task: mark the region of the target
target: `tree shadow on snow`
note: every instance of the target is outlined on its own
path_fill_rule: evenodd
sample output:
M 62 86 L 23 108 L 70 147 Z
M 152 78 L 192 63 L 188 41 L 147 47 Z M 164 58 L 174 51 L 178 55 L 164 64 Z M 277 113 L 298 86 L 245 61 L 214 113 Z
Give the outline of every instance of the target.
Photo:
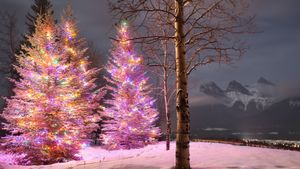
M 222 167 L 199 167 L 201 168 L 197 167 L 196 168 L 192 166 L 192 169 L 240 169 L 241 167 L 236 166 Z M 171 167 L 173 168 L 169 168 L 171 169 L 175 169 L 175 167 Z M 256 169 L 258 168 L 253 168 Z
M 115 166 L 109 169 L 161 169 L 158 167 L 149 166 L 137 165 L 121 165 L 123 166 L 117 165 L 119 166 Z

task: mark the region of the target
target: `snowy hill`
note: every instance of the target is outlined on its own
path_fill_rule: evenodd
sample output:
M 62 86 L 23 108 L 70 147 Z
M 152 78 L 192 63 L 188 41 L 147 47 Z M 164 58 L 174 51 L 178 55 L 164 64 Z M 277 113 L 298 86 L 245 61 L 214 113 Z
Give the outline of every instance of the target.
M 232 168 L 249 169 L 270 169 L 279 168 L 300 169 L 300 152 L 281 150 L 271 149 L 229 145 L 227 144 L 211 143 L 193 142 L 190 144 L 191 156 L 191 164 L 192 168 L 200 169 L 228 169 Z M 97 168 L 106 169 L 169 169 L 173 167 L 175 163 L 175 142 L 171 143 L 171 151 L 165 151 L 165 142 L 161 142 L 157 144 L 148 146 L 142 149 L 109 151 L 104 150 L 99 147 L 90 147 L 82 150 L 82 153 L 84 160 L 80 161 L 73 161 L 65 163 L 54 164 L 46 166 L 14 166 L 2 164 L 2 168 L 9 169 L 99 169 Z

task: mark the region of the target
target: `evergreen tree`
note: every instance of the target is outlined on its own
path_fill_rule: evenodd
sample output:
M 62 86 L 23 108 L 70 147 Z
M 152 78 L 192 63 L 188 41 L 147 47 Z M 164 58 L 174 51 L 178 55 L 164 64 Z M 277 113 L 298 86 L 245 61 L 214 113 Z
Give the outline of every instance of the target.
M 87 69 L 88 63 L 86 57 L 83 56 L 85 50 L 78 46 L 76 48 L 72 46 L 67 46 L 63 38 L 66 32 L 73 32 L 70 27 L 70 31 L 56 25 L 50 10 L 47 14 L 38 17 L 35 26 L 35 31 L 32 36 L 27 36 L 31 46 L 23 46 L 22 48 L 27 54 L 22 53 L 17 56 L 19 65 L 16 68 L 21 77 L 21 81 L 14 81 L 16 87 L 14 90 L 15 96 L 7 100 L 7 106 L 4 111 L 2 116 L 9 122 L 4 127 L 13 134 L 4 138 L 4 144 L 7 152 L 14 153 L 25 154 L 24 158 L 20 159 L 20 164 L 47 164 L 69 160 L 80 159 L 79 150 L 88 143 L 85 140 L 90 132 L 94 130 L 98 127 L 95 123 L 100 118 L 94 114 L 94 110 L 98 108 L 98 101 L 103 95 L 103 91 L 95 89 L 94 79 L 97 69 Z M 71 35 L 70 43 L 76 42 L 76 33 Z
M 89 67 L 93 67 L 92 63 L 88 61 L 90 58 L 88 50 L 90 50 L 85 46 L 89 46 L 85 39 L 81 38 L 78 38 L 78 34 L 79 32 L 76 26 L 76 19 L 73 14 L 72 8 L 70 4 L 68 4 L 64 11 L 61 20 L 62 24 L 61 22 L 62 37 L 64 45 L 64 49 L 69 55 L 69 60 L 74 63 L 77 63 L 78 72 L 80 72 L 80 74 L 85 74 L 90 73 L 87 71 Z M 102 89 L 94 91 L 96 94 L 100 94 L 100 98 L 96 99 L 98 98 L 93 99 L 90 106 L 91 110 L 94 110 L 94 113 L 100 115 L 98 111 L 97 112 L 99 103 L 98 102 L 101 97 L 106 93 L 103 89 Z M 99 124 L 100 122 L 100 118 L 97 122 L 98 128 L 91 133 L 90 134 L 89 138 L 95 137 L 95 133 L 99 132 L 100 128 Z M 87 83 L 87 81 L 86 77 L 82 76 L 79 80 L 84 82 L 82 83 Z M 99 71 L 99 69 L 98 69 L 93 68 L 88 71 Z M 84 87 L 89 88 L 89 86 L 82 86 Z M 82 57 L 83 55 L 87 55 L 86 57 Z M 93 83 L 97 83 L 95 82 L 93 81 Z
M 151 143 L 161 134 L 159 128 L 154 125 L 158 117 L 157 109 L 153 108 L 155 100 L 149 95 L 151 92 L 150 85 L 147 84 L 149 78 L 145 76 L 145 70 L 142 64 L 143 58 L 135 54 L 129 39 L 127 22 L 122 22 L 119 32 L 118 42 L 116 42 L 107 66 L 107 70 L 110 76 L 105 79 L 111 84 L 106 88 L 111 91 L 112 99 L 105 102 L 112 107 L 104 109 L 103 115 L 109 118 L 103 126 L 103 130 L 104 132 L 101 137 L 104 143 L 108 149 L 124 149 L 139 148 Z
M 35 23 L 39 15 L 40 16 L 43 18 L 45 18 L 49 11 L 52 16 L 54 14 L 52 5 L 49 0 L 34 0 L 34 4 L 31 7 L 32 12 L 28 12 L 26 16 L 27 20 L 26 24 L 28 28 L 28 30 L 27 35 L 30 36 L 34 33 L 35 29 Z
M 27 37 L 30 36 L 32 36 L 35 31 L 35 27 L 38 16 L 42 17 L 40 18 L 45 18 L 46 15 L 48 15 L 47 13 L 51 14 L 49 15 L 54 15 L 54 13 L 52 5 L 49 0 L 34 0 L 34 3 L 31 7 L 31 12 L 28 12 L 26 16 L 27 21 L 25 22 L 27 26 L 27 29 L 26 36 L 23 36 L 23 40 L 21 40 L 20 45 L 20 46 L 15 53 L 20 54 L 21 52 L 25 53 L 27 52 L 23 50 L 21 46 L 23 45 L 30 46 L 31 44 L 28 39 Z M 19 79 L 19 78 L 20 77 L 16 78 Z
M 22 46 L 29 46 L 29 48 L 31 44 L 29 41 L 28 36 L 32 36 L 35 30 L 35 27 L 38 16 L 39 16 L 42 18 L 41 22 L 49 12 L 50 15 L 53 15 L 54 13 L 52 5 L 49 0 L 34 0 L 34 4 L 31 6 L 31 10 L 33 11 L 27 13 L 26 18 L 27 19 L 26 23 L 27 27 L 26 36 L 24 35 L 18 46 L 15 51 L 16 54 L 19 55 L 22 53 L 26 54 L 23 56 L 26 56 L 27 55 L 26 50 L 23 50 Z M 21 77 L 20 76 L 18 72 L 14 69 L 12 69 L 11 72 L 11 78 L 15 79 L 15 80 L 19 81 Z M 14 65 L 18 65 L 17 59 L 12 59 L 12 64 Z

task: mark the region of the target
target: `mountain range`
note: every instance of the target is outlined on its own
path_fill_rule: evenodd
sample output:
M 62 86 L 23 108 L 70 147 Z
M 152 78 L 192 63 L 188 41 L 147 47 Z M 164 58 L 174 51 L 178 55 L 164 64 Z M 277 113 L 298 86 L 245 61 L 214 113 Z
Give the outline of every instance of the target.
M 206 104 L 194 102 L 191 107 L 191 133 L 196 133 L 198 137 L 247 137 L 260 138 L 293 139 L 300 140 L 300 124 L 298 120 L 300 117 L 300 96 L 287 97 L 283 98 L 277 95 L 277 85 L 262 77 L 260 77 L 253 85 L 244 85 L 235 80 L 229 82 L 226 88 L 224 90 L 213 81 L 201 84 L 199 92 L 197 97 L 204 99 L 200 100 Z M 205 99 L 209 100 L 205 102 Z

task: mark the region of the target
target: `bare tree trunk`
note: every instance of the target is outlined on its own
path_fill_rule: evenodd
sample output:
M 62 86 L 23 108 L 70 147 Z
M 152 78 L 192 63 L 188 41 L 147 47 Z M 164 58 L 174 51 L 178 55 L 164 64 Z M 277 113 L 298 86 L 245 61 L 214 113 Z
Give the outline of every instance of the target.
M 171 127 L 170 114 L 169 110 L 168 93 L 168 86 L 169 70 L 167 50 L 167 41 L 164 41 L 164 65 L 163 69 L 164 73 L 163 78 L 163 83 L 164 101 L 165 106 L 166 122 L 166 150 L 169 150 L 170 148 L 170 143 Z
M 176 15 L 175 22 L 175 48 L 176 70 L 176 110 L 177 116 L 176 151 L 176 169 L 190 169 L 189 150 L 189 143 L 190 121 L 190 117 L 188 101 L 187 80 L 186 68 L 185 61 L 185 43 L 184 39 L 183 26 L 184 22 L 183 20 L 184 14 L 183 8 L 184 4 L 183 0 L 175 0 L 175 11 Z

